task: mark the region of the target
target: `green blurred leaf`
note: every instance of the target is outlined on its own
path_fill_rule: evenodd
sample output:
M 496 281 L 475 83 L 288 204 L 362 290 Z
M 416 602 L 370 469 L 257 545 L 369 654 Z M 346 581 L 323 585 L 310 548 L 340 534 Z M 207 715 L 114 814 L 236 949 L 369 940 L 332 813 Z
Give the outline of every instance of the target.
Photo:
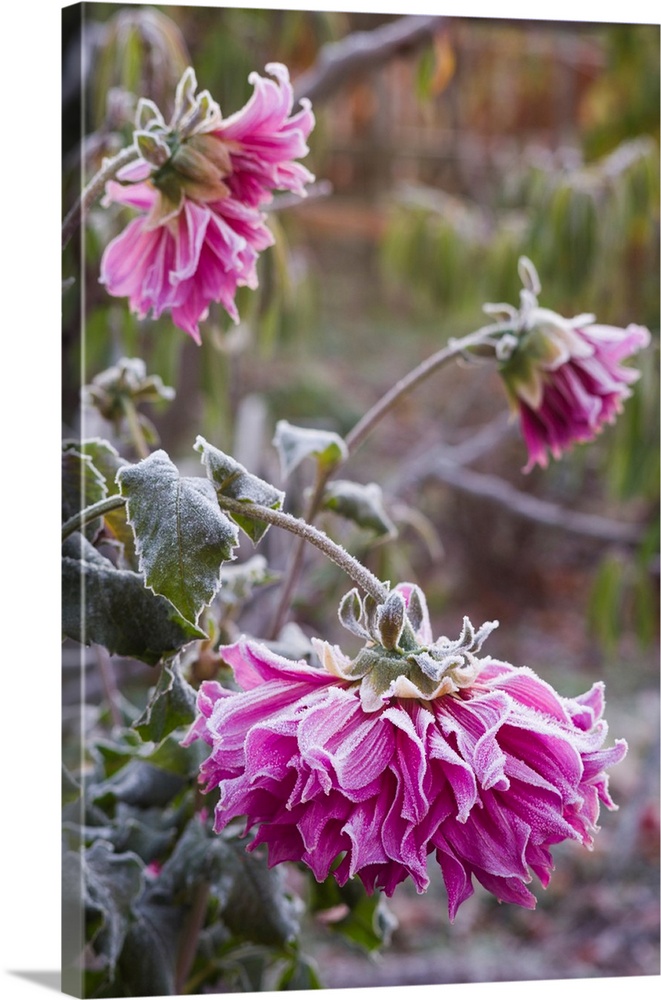
M 82 792 L 82 788 L 63 764 L 62 767 L 62 802 L 63 806 L 67 805 L 78 800 Z
M 143 885 L 143 864 L 137 856 L 131 853 L 115 854 L 109 844 L 99 840 L 83 854 L 84 904 L 86 913 L 89 917 L 88 930 L 96 951 L 107 959 L 109 975 L 113 975 L 131 919 L 133 905 L 141 893 Z
M 292 991 L 316 989 L 323 989 L 316 967 L 312 960 L 306 956 L 297 953 L 290 961 L 281 975 L 276 987 L 277 991 Z
M 98 643 L 112 653 L 136 658 L 154 666 L 165 654 L 172 653 L 192 639 L 205 637 L 205 633 L 182 618 L 170 602 L 146 589 L 141 575 L 127 570 L 119 570 L 78 533 L 70 537 L 63 547 L 62 574 L 62 628 L 65 635 L 83 644 Z
M 142 760 L 135 759 L 130 761 L 110 778 L 94 787 L 91 797 L 92 801 L 108 811 L 117 801 L 145 808 L 156 806 L 165 807 L 183 787 L 184 779 L 180 776 L 164 770 Z
M 343 439 L 336 433 L 319 429 L 296 427 L 284 419 L 277 422 L 273 444 L 277 448 L 284 478 L 287 478 L 298 465 L 307 457 L 314 457 L 321 469 L 330 469 L 348 457 L 348 449 Z
M 159 450 L 137 464 L 122 468 L 117 477 L 121 495 L 127 498 L 128 520 L 134 531 L 141 569 L 147 584 L 154 593 L 167 598 L 187 621 L 197 624 L 202 611 L 210 602 L 220 586 L 220 567 L 222 562 L 234 558 L 232 549 L 238 544 L 237 530 L 227 516 L 219 509 L 214 489 L 208 481 L 200 478 L 183 478 L 164 451 Z
M 229 565 L 224 565 L 221 570 L 221 588 L 219 596 L 220 603 L 225 606 L 233 607 L 242 604 L 250 598 L 255 587 L 268 585 L 278 580 L 280 576 L 269 569 L 266 559 L 262 555 L 256 554 L 246 561 Z
M 362 528 L 373 532 L 379 537 L 395 538 L 397 534 L 397 528 L 385 510 L 381 488 L 376 483 L 362 484 L 345 480 L 335 480 L 326 485 L 324 492 L 323 507 L 353 522 Z
M 194 447 L 200 454 L 210 480 L 218 494 L 248 504 L 256 504 L 276 510 L 281 510 L 284 500 L 284 493 L 258 477 L 251 474 L 237 461 L 208 443 L 202 436 L 198 436 Z M 268 529 L 269 524 L 233 513 L 233 518 L 255 544 L 260 540 Z
M 295 939 L 299 930 L 299 924 L 294 903 L 286 893 L 281 871 L 279 867 L 268 868 L 266 858 L 262 853 L 248 853 L 245 849 L 245 842 L 228 837 L 224 839 L 227 854 L 226 862 L 235 875 L 227 901 L 221 912 L 222 919 L 234 934 L 259 944 L 283 945 Z
M 384 897 L 378 893 L 369 897 L 359 880 L 351 880 L 341 887 L 330 875 L 324 882 L 313 884 L 310 908 L 323 922 L 331 930 L 367 952 L 372 952 L 388 944 L 393 931 L 397 925 L 397 920 L 388 907 Z
M 143 899 L 134 906 L 132 923 L 127 931 L 119 962 L 119 969 L 122 983 L 130 989 L 130 996 L 172 996 L 176 989 L 175 977 L 178 943 L 185 917 L 185 908 L 163 901 Z
M 194 690 L 181 675 L 177 658 L 174 658 L 163 664 L 159 678 L 144 712 L 133 726 L 144 741 L 159 743 L 175 729 L 193 721 L 196 713 L 196 695 Z

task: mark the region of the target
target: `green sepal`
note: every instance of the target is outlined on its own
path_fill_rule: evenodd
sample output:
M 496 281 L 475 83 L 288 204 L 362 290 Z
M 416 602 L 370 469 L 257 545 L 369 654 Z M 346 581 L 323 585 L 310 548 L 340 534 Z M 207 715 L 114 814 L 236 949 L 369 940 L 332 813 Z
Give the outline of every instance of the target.
M 249 472 L 234 459 L 208 443 L 202 436 L 198 436 L 194 447 L 200 454 L 210 480 L 219 496 L 223 496 L 247 504 L 256 504 L 275 510 L 282 509 L 285 493 Z M 231 512 L 231 516 L 255 545 L 264 535 L 270 526 L 265 522 Z
M 116 476 L 121 495 L 127 498 L 127 516 L 135 536 L 140 567 L 148 587 L 156 594 L 167 598 L 187 621 L 197 625 L 202 610 L 210 603 L 220 586 L 220 567 L 223 562 L 234 558 L 232 549 L 238 544 L 238 533 L 231 521 L 219 508 L 214 489 L 208 481 L 202 478 L 182 477 L 165 452 L 160 449 L 137 464 L 123 467 Z

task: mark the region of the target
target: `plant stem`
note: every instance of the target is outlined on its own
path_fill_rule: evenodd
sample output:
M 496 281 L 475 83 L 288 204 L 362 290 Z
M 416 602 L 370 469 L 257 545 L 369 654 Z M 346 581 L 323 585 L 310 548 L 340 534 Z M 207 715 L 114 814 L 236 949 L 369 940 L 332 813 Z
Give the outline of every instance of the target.
M 128 424 L 131 440 L 138 456 L 141 460 L 149 457 L 150 451 L 148 446 L 138 419 L 138 412 L 132 399 L 123 394 L 121 397 L 121 404 Z
M 62 527 L 62 541 L 75 532 L 81 530 L 86 524 L 94 519 L 122 506 L 126 503 L 126 498 L 117 494 L 106 498 L 96 503 L 77 513 L 67 520 Z
M 238 501 L 217 493 L 218 502 L 221 509 L 256 520 L 263 521 L 286 530 L 308 541 L 322 551 L 328 558 L 345 571 L 350 578 L 380 603 L 384 602 L 388 592 L 385 586 L 368 570 L 342 547 L 333 541 L 323 532 L 301 519 L 280 511 L 257 504 Z M 96 503 L 73 516 L 62 526 L 62 541 L 90 521 L 125 504 L 126 498 L 117 494 Z
M 206 915 L 210 889 L 210 882 L 204 881 L 196 886 L 190 908 L 183 928 L 182 937 L 177 957 L 175 977 L 175 988 L 178 993 L 183 993 L 188 975 L 193 965 L 197 950 L 200 932 L 203 928 Z
M 509 327 L 503 324 L 491 324 L 450 343 L 424 361 L 401 379 L 372 406 L 348 433 L 345 440 L 350 457 L 402 397 L 430 376 L 446 363 L 469 348 L 487 343 L 491 336 L 506 331 Z M 271 630 L 271 638 L 276 638 L 284 624 L 302 568 L 304 544 L 302 539 L 295 549 L 287 568 L 285 580 Z M 315 486 L 305 514 L 305 519 L 309 524 L 313 521 L 321 505 L 326 483 L 340 463 L 333 466 L 318 470 Z
M 102 166 L 83 190 L 79 197 L 65 217 L 62 227 L 62 248 L 64 249 L 75 231 L 79 227 L 84 213 L 96 199 L 103 190 L 107 181 L 113 178 L 120 168 L 137 159 L 139 155 L 135 146 L 132 145 L 123 149 L 113 158 L 104 160 Z
M 276 639 L 284 625 L 293 598 L 293 594 L 302 570 L 305 541 L 304 537 L 299 537 L 294 547 L 287 569 L 285 580 L 270 630 L 270 639 Z M 320 506 L 325 485 L 333 467 L 323 467 L 317 464 L 317 475 L 314 488 L 310 497 L 304 517 L 305 521 L 309 523 L 313 521 Z
M 491 336 L 508 331 L 512 324 L 490 324 L 474 332 L 456 340 L 452 340 L 443 348 L 426 359 L 396 383 L 367 411 L 346 436 L 345 441 L 350 454 L 356 451 L 377 425 L 393 408 L 402 397 L 428 378 L 447 362 L 468 349 L 488 342 Z
M 388 593 L 384 584 L 343 548 L 332 540 L 323 532 L 303 520 L 281 511 L 255 504 L 237 501 L 218 493 L 218 502 L 221 509 L 257 520 L 263 521 L 286 530 L 299 536 L 317 547 L 333 562 L 345 571 L 350 578 L 379 603 L 384 603 Z

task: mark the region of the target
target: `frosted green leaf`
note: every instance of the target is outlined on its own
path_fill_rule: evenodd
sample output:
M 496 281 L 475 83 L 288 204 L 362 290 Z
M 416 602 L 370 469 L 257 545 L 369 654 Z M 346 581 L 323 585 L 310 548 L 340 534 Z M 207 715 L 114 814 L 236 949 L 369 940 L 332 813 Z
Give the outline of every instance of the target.
M 194 447 L 200 454 L 210 480 L 219 496 L 224 496 L 246 504 L 256 504 L 276 510 L 282 509 L 285 494 L 270 484 L 250 473 L 234 459 L 208 443 L 203 437 L 198 436 Z M 268 529 L 269 525 L 265 522 L 242 516 L 232 512 L 231 516 L 256 545 Z
M 75 534 L 64 544 L 62 566 L 62 626 L 64 635 L 84 644 L 99 643 L 111 653 L 133 657 L 152 665 L 194 638 L 206 638 L 205 633 L 182 617 L 168 600 L 154 594 L 146 588 L 141 575 L 132 571 L 118 569 L 79 534 Z
M 83 453 L 79 445 L 72 442 L 66 442 L 63 447 L 62 458 L 62 518 L 63 522 L 80 511 L 105 498 L 107 489 L 103 475 L 98 471 L 89 455 Z M 92 540 L 102 525 L 99 517 L 85 524 L 85 535 Z
M 212 600 L 220 585 L 220 567 L 223 562 L 234 558 L 232 549 L 238 544 L 238 532 L 230 520 L 219 508 L 213 486 L 203 478 L 180 477 L 177 469 L 164 451 L 159 450 L 137 464 L 120 469 L 117 476 L 121 495 L 127 498 L 128 521 L 134 532 L 140 568 L 148 586 L 154 593 L 166 597 L 187 621 L 196 624 L 202 611 Z
M 109 972 L 113 975 L 132 917 L 132 908 L 143 888 L 142 863 L 138 857 L 130 852 L 118 854 L 113 853 L 111 846 L 103 841 L 97 841 L 90 849 L 84 852 L 82 870 L 84 881 L 84 902 L 86 913 L 91 912 L 97 919 L 97 932 L 95 938 L 95 948 L 107 957 Z
M 273 443 L 278 452 L 284 478 L 288 477 L 297 466 L 307 457 L 314 457 L 322 468 L 331 468 L 348 457 L 348 449 L 343 439 L 337 434 L 326 430 L 297 427 L 281 419 L 277 424 Z
M 163 665 L 158 682 L 142 715 L 133 725 L 143 740 L 159 743 L 174 729 L 192 722 L 195 716 L 196 695 L 194 690 L 182 677 L 176 657 Z
M 324 492 L 323 506 L 337 514 L 352 521 L 360 527 L 372 531 L 378 536 L 394 537 L 398 534 L 396 527 L 386 512 L 380 487 L 375 483 L 361 484 L 345 480 L 335 480 L 327 485 Z

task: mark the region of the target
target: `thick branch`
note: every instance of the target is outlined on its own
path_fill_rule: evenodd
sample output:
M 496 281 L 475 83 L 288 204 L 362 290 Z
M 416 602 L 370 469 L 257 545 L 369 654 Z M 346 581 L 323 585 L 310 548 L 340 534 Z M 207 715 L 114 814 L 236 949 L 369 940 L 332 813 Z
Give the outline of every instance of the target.
M 427 42 L 444 23 L 445 18 L 438 15 L 408 15 L 369 31 L 355 32 L 338 42 L 325 45 L 320 51 L 316 63 L 294 81 L 294 95 L 296 102 L 303 96 L 317 103 L 325 99 L 355 75 L 364 73 L 387 61 L 399 52 L 411 49 Z

